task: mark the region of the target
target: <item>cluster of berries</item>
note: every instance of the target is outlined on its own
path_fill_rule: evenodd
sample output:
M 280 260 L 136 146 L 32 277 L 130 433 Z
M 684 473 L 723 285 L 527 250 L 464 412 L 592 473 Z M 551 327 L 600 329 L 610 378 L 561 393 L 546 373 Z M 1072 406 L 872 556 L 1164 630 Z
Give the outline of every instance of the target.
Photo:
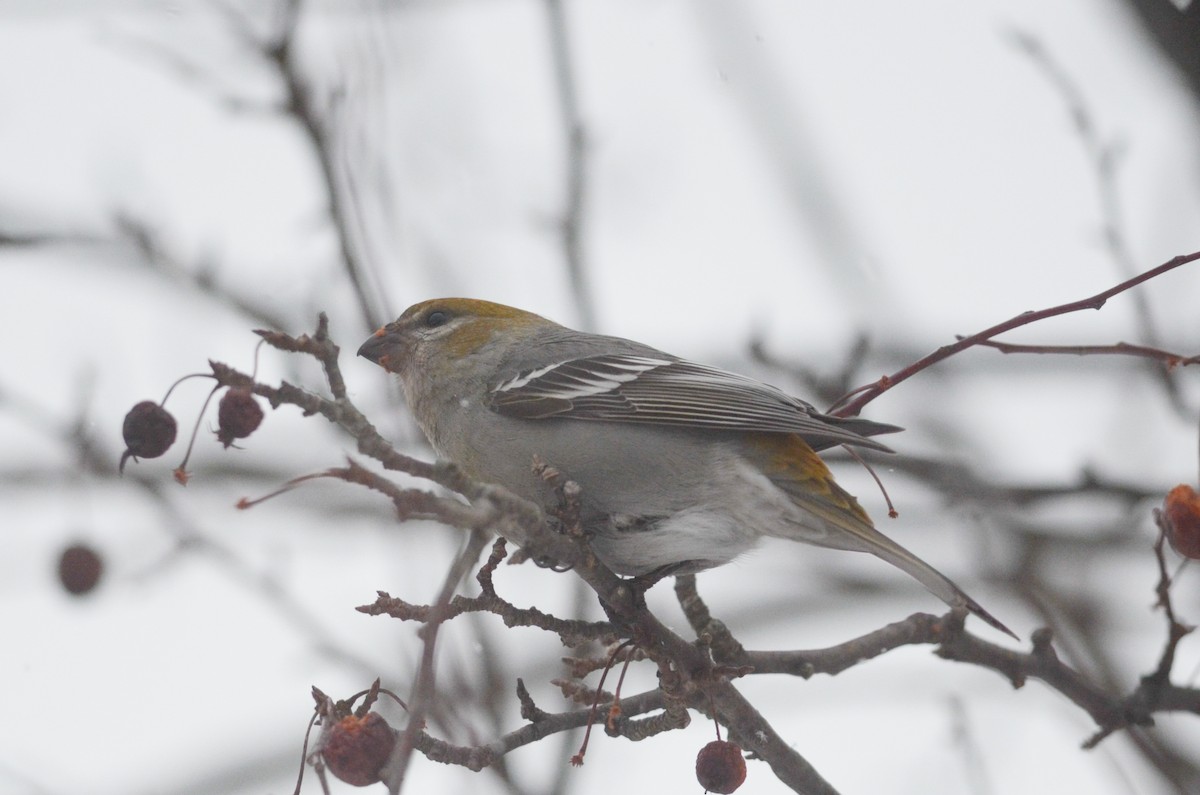
M 127 459 L 156 458 L 161 456 L 176 442 L 177 424 L 173 415 L 160 403 L 147 400 L 136 404 L 125 416 L 122 430 L 126 448 L 120 459 L 119 469 L 123 472 Z M 228 388 L 219 402 L 217 438 L 227 449 L 237 439 L 246 438 L 258 428 L 264 417 L 264 411 L 248 388 Z M 175 474 L 182 484 L 187 482 L 186 463 L 192 447 L 189 443 L 188 452 Z M 192 442 L 196 436 L 193 430 Z

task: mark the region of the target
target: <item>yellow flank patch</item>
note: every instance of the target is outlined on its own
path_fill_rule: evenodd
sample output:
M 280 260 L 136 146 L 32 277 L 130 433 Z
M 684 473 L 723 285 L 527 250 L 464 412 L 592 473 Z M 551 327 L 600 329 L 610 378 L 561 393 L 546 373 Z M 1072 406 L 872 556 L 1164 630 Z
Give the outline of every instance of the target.
M 809 498 L 823 501 L 835 507 L 857 515 L 869 524 L 870 519 L 854 497 L 837 485 L 827 465 L 798 434 L 756 434 L 751 443 L 754 449 L 762 456 L 759 463 L 765 475 L 787 492 L 803 494 Z

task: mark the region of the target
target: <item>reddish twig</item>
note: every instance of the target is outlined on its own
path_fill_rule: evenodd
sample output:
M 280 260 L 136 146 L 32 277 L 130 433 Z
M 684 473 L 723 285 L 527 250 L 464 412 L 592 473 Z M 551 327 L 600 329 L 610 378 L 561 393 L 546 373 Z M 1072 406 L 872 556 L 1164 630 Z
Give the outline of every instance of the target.
M 1046 354 L 1083 356 L 1090 355 L 1122 355 L 1138 357 L 1162 362 L 1169 371 L 1181 366 L 1200 364 L 1200 356 L 1187 356 L 1153 347 L 1120 342 L 1110 345 L 1038 345 L 1005 343 L 992 340 L 978 342 L 981 346 L 993 348 L 1005 354 Z
M 867 404 L 896 385 L 939 362 L 973 346 L 979 345 L 999 334 L 1048 318 L 1088 309 L 1101 309 L 1110 298 L 1178 267 L 1200 259 L 1200 251 L 1191 254 L 1178 256 L 1156 267 L 1091 297 L 1035 311 L 1028 311 L 969 336 L 961 337 L 954 343 L 943 346 L 920 360 L 890 375 L 884 376 L 873 384 L 863 386 L 836 402 L 829 412 L 835 416 L 846 417 L 858 415 Z M 848 402 L 844 402 L 856 391 L 858 396 Z

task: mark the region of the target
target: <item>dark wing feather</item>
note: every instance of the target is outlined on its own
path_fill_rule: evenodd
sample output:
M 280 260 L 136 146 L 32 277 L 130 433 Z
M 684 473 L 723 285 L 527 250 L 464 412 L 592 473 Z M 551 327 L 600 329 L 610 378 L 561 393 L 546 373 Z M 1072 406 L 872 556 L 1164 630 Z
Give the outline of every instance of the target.
M 901 430 L 893 426 L 855 418 L 845 419 L 821 414 L 813 406 L 761 382 L 720 369 L 664 356 L 608 354 L 565 361 L 530 371 L 496 386 L 490 393 L 491 408 L 502 415 L 528 419 L 555 417 L 584 420 L 651 424 L 776 433 L 798 433 L 816 450 L 843 443 L 888 451 L 887 447 L 865 437 Z

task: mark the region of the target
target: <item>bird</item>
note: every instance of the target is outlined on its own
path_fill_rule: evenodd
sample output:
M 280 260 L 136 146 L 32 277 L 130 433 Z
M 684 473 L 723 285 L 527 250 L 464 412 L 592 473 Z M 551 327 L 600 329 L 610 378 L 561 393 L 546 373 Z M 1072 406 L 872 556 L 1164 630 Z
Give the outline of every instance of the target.
M 580 519 L 595 555 L 615 573 L 627 576 L 695 573 L 728 563 L 768 536 L 834 549 L 870 553 L 907 573 L 951 607 L 962 607 L 1010 637 L 1018 637 L 945 575 L 878 530 L 858 501 L 838 484 L 818 452 L 837 446 L 892 452 L 873 437 L 903 430 L 895 425 L 822 413 L 809 403 L 756 379 L 684 359 L 630 339 L 576 331 L 526 310 L 470 298 L 437 298 L 416 303 L 373 334 L 357 353 L 398 377 L 408 406 L 437 455 L 479 481 L 499 485 L 550 512 L 560 501 L 551 484 L 534 474 L 530 463 L 540 459 L 580 487 Z

